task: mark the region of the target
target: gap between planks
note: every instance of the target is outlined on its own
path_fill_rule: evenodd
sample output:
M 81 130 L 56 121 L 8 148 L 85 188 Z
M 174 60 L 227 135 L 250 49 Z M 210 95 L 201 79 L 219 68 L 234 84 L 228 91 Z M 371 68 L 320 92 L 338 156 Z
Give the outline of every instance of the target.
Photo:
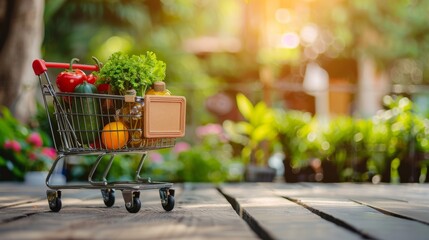
M 356 239 L 369 238 L 366 236 L 355 232 L 351 232 L 347 229 L 340 227 L 329 221 L 322 220 L 321 216 L 314 213 L 292 201 L 279 196 L 274 195 L 272 191 L 264 187 L 260 184 L 225 184 L 217 189 L 226 197 L 237 214 L 241 216 L 258 235 L 262 239 L 335 239 Z M 311 225 L 312 231 L 308 231 Z

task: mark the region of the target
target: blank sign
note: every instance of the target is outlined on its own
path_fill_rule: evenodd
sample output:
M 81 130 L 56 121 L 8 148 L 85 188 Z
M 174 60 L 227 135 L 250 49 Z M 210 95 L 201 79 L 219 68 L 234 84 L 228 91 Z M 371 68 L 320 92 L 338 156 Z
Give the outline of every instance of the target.
M 186 99 L 181 96 L 169 96 L 145 95 L 144 116 L 144 136 L 147 138 L 158 138 L 179 137 L 183 137 L 185 134 L 186 108 Z

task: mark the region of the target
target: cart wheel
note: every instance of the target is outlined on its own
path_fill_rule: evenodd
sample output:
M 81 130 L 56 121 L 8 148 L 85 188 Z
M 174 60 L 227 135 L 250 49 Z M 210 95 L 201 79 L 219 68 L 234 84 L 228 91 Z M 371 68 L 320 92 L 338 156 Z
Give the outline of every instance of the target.
M 167 201 L 164 203 L 162 203 L 162 207 L 163 207 L 165 211 L 169 211 L 173 210 L 175 202 L 174 197 L 175 196 L 169 195 L 167 197 Z
M 60 198 L 55 198 L 53 201 L 49 201 L 49 207 L 51 210 L 51 211 L 55 212 L 59 212 L 61 210 L 62 206 L 62 202 Z
M 115 190 L 113 189 L 103 189 L 101 190 L 104 203 L 106 206 L 107 207 L 112 207 L 114 205 L 115 201 Z
M 133 205 L 131 206 L 127 206 L 127 203 L 125 206 L 128 212 L 131 213 L 136 213 L 140 210 L 141 206 L 141 202 L 139 198 L 135 197 L 133 197 Z
M 60 211 L 62 207 L 61 196 L 61 191 L 59 190 L 47 190 L 47 196 L 49 208 L 54 212 L 58 212 Z

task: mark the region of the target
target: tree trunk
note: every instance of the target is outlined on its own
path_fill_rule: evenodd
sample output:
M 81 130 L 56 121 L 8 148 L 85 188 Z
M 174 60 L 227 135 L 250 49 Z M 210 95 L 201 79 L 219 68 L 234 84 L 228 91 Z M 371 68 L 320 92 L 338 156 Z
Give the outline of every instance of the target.
M 40 57 L 40 52 L 43 35 L 43 23 L 44 1 L 40 0 L 0 0 L 0 85 L 0 105 L 8 107 L 17 118 L 23 122 L 27 122 L 31 116 L 35 113 L 36 95 L 36 90 L 38 86 L 38 82 L 32 69 L 32 61 L 36 58 Z

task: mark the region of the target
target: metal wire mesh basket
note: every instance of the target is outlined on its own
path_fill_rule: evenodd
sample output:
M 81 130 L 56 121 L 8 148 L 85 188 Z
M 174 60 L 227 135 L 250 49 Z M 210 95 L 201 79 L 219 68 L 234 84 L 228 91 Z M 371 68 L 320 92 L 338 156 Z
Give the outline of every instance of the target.
M 144 107 L 144 98 L 140 97 L 136 97 L 134 102 L 125 102 L 125 96 L 99 94 L 65 93 L 56 93 L 56 101 L 49 91 L 45 91 L 44 95 L 48 102 L 52 99 L 54 106 L 54 112 L 50 114 L 51 121 L 54 125 L 52 127 L 54 138 L 59 139 L 59 143 L 55 143 L 56 150 L 67 154 L 94 152 L 108 152 L 113 151 L 117 152 L 144 151 L 163 148 L 174 147 L 176 137 L 165 138 L 145 138 L 143 133 L 144 131 L 143 111 Z M 130 109 L 129 112 L 124 112 L 123 109 Z M 105 128 L 108 124 L 111 128 Z

